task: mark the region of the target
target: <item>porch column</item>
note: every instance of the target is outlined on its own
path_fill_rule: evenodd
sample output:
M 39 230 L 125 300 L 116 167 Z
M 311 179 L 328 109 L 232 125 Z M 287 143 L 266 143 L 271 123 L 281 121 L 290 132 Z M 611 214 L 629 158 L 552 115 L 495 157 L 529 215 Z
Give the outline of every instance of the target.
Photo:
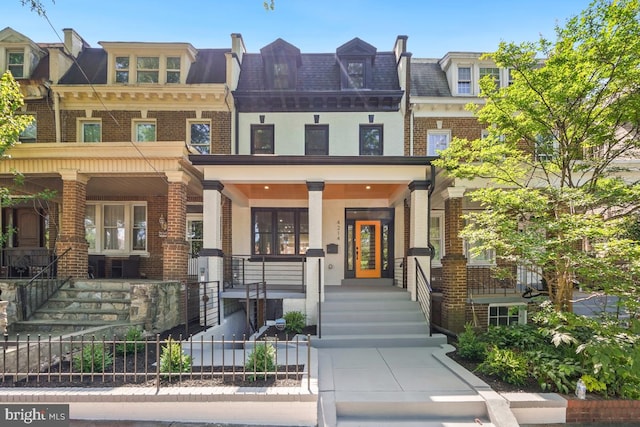
M 186 240 L 186 215 L 187 185 L 189 178 L 184 172 L 177 171 L 173 172 L 165 172 L 168 180 L 167 227 L 167 236 L 163 243 L 163 280 L 168 281 L 178 281 L 183 279 L 187 276 L 188 256 L 188 244 Z
M 222 203 L 222 191 L 224 186 L 220 181 L 208 180 L 203 182 L 203 247 L 199 254 L 198 269 L 205 274 L 198 273 L 199 280 L 209 282 L 206 287 L 208 293 L 206 298 L 218 300 L 218 290 L 213 286 L 219 286 L 219 291 L 223 289 L 224 278 L 222 240 L 222 220 L 223 216 Z M 200 318 L 202 325 L 207 318 L 207 325 L 216 325 L 218 320 L 218 310 L 223 308 L 217 304 L 211 304 L 211 311 L 204 312 L 205 307 L 201 306 Z M 204 298 L 205 286 L 200 287 L 200 299 Z
M 323 217 L 323 198 L 324 182 L 307 182 L 308 196 L 309 246 L 306 253 L 307 258 L 306 263 L 305 277 L 306 283 L 306 314 L 308 324 L 316 324 L 318 316 L 318 304 L 320 299 L 324 300 L 324 261 L 325 253 L 323 247 L 323 231 L 322 227 Z M 322 297 L 318 296 L 321 291 Z
M 459 236 L 464 224 L 462 216 L 463 212 L 463 200 L 465 188 L 459 187 L 450 187 L 441 194 L 445 201 L 445 255 L 442 259 L 443 281 L 442 323 L 444 328 L 457 333 L 463 331 L 466 320 L 467 278 L 467 260 L 464 253 L 463 239 Z
M 66 250 L 70 251 L 58 260 L 57 273 L 59 277 L 88 278 L 88 243 L 86 239 L 84 226 L 86 202 L 86 188 L 89 177 L 81 174 L 76 170 L 60 170 L 60 174 L 63 180 L 62 211 L 60 226 L 60 234 L 56 246 L 56 256 L 61 256 Z
M 407 254 L 407 285 L 413 301 L 417 301 L 417 287 L 416 262 L 417 260 L 427 279 L 430 280 L 430 256 L 431 252 L 428 245 L 428 192 L 431 181 L 414 181 L 409 184 L 409 189 L 411 193 L 409 235 L 409 248 Z

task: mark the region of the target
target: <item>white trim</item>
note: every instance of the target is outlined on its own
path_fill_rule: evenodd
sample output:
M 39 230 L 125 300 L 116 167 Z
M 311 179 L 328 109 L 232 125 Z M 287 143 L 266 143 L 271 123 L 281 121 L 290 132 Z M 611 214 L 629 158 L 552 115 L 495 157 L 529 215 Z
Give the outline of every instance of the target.
M 88 252 L 91 254 L 99 254 L 121 256 L 132 254 L 144 255 L 148 255 L 149 239 L 148 207 L 146 202 L 136 201 L 127 202 L 121 201 L 104 201 L 96 202 L 88 201 L 85 206 L 95 206 L 95 248 L 90 248 Z M 124 237 L 125 247 L 121 250 L 114 250 L 104 249 L 104 244 L 103 240 L 104 232 L 104 206 L 124 206 Z M 133 235 L 134 207 L 144 207 L 145 211 L 146 237 L 144 250 L 136 250 L 132 249 Z
M 211 133 L 212 123 L 211 119 L 190 118 L 186 120 L 186 128 L 187 144 L 195 149 L 199 152 L 198 147 L 204 147 L 204 144 L 192 144 L 191 127 L 194 124 L 205 124 L 209 126 L 209 134 L 208 151 L 209 155 L 212 151 L 211 143 L 212 145 Z
M 99 141 L 90 141 L 90 143 L 102 142 L 102 118 L 77 118 L 77 136 L 76 140 L 79 142 L 86 142 L 84 139 L 84 124 L 98 124 L 100 127 L 100 136 Z
M 506 317 L 498 314 L 497 316 L 490 316 L 491 308 L 502 307 L 518 307 L 518 318 L 517 323 L 508 323 L 503 326 L 509 326 L 517 324 L 527 324 L 527 304 L 522 302 L 512 303 L 489 303 L 487 310 L 487 323 L 488 327 L 493 326 L 490 321 L 492 317 L 497 319 Z M 512 315 L 506 315 L 507 323 Z
M 142 119 L 132 119 L 131 124 L 131 138 L 133 142 L 153 142 L 157 141 L 157 120 L 153 118 L 153 119 L 144 118 Z M 137 138 L 137 127 L 142 124 L 152 124 L 154 127 L 154 139 L 151 141 L 139 141 Z
M 438 220 L 439 233 L 438 240 L 439 238 L 440 254 L 440 258 L 438 259 L 434 258 L 432 261 L 432 266 L 437 267 L 441 267 L 441 261 L 445 254 L 445 241 L 444 237 L 445 221 L 445 213 L 443 210 L 431 211 L 431 220 Z M 429 243 L 433 244 L 432 236 L 429 236 Z M 429 231 L 434 231 L 432 226 L 430 223 Z
M 445 129 L 429 129 L 427 132 L 427 138 L 426 142 L 427 148 L 427 156 L 436 156 L 438 155 L 437 151 L 440 151 L 444 149 L 448 148 L 451 142 L 451 130 Z M 435 145 L 429 142 L 432 136 L 446 136 L 447 141 L 446 142 L 446 147 L 442 147 L 439 143 Z

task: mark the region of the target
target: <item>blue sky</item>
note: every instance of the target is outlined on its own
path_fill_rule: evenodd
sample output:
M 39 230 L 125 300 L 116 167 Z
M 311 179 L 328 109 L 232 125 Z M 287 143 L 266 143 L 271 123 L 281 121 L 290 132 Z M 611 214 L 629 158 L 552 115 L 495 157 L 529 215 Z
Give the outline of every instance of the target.
M 197 48 L 229 48 L 231 33 L 241 33 L 249 52 L 255 52 L 279 37 L 295 45 L 304 53 L 331 52 L 356 36 L 384 51 L 392 50 L 397 35 L 408 35 L 408 49 L 415 58 L 439 58 L 451 51 L 493 52 L 501 40 L 519 42 L 537 40 L 540 34 L 553 40 L 555 23 L 563 24 L 567 19 L 589 6 L 590 0 L 360 0 L 276 0 L 276 10 L 267 12 L 262 8 L 262 0 L 101 0 L 43 0 L 51 25 L 17 0 L 0 0 L 0 29 L 9 26 L 37 42 L 58 42 L 64 28 L 73 28 L 93 47 L 99 47 L 98 41 L 188 42 Z

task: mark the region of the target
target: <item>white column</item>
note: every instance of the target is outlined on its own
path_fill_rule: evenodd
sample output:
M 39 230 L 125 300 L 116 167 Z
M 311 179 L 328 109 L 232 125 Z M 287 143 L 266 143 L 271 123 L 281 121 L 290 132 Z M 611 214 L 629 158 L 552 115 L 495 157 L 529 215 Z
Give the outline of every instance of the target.
M 431 252 L 428 245 L 428 192 L 430 181 L 413 181 L 409 186 L 411 193 L 409 243 L 409 250 L 407 254 L 407 285 L 413 301 L 417 300 L 417 293 L 416 260 L 418 261 L 427 279 L 430 280 L 430 258 Z
M 305 274 L 306 286 L 306 315 L 308 324 L 316 324 L 318 316 L 318 305 L 319 301 L 324 299 L 324 259 L 325 255 L 323 247 L 322 231 L 323 215 L 323 198 L 324 182 L 307 182 L 308 196 L 309 245 L 307 252 L 307 258 Z
M 222 236 L 222 196 L 221 192 L 224 187 L 219 181 L 203 181 L 203 248 L 200 253 L 198 265 L 198 280 L 203 280 L 209 283 L 208 287 L 210 295 L 206 295 L 209 299 L 213 298 L 218 299 L 218 294 L 212 290 L 211 286 L 216 282 L 222 291 L 223 285 L 223 265 Z M 211 320 L 218 320 L 218 313 L 212 311 L 207 313 L 208 324 L 211 325 Z M 215 306 L 220 310 L 221 304 L 215 304 Z M 201 319 L 204 319 L 204 313 L 201 311 Z M 203 269 L 205 274 L 200 274 Z M 201 293 L 204 288 L 201 286 Z M 200 295 L 201 299 L 205 295 Z

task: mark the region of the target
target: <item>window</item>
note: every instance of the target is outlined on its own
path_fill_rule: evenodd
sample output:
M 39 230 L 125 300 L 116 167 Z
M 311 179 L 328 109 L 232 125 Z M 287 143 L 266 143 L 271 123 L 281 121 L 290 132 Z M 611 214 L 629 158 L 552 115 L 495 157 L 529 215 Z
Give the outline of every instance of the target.
M 186 239 L 189 245 L 189 253 L 193 256 L 198 254 L 203 247 L 203 219 L 187 219 L 187 234 Z
M 130 60 L 128 56 L 122 57 L 115 57 L 115 79 L 116 83 L 129 83 L 129 76 Z
M 291 208 L 287 209 L 269 208 L 252 208 L 252 255 L 304 255 L 308 249 L 309 239 L 308 212 L 307 208 Z
M 488 311 L 488 326 L 506 326 L 520 324 L 526 324 L 527 320 L 527 312 L 525 304 L 520 303 L 518 304 L 489 304 Z
M 209 121 L 204 121 L 188 120 L 188 137 L 190 145 L 202 154 L 210 154 L 210 147 L 211 143 L 210 128 L 211 126 Z
M 101 120 L 79 120 L 79 132 L 80 142 L 101 142 Z
M 514 80 L 514 74 L 513 69 L 508 69 L 508 85 L 511 86 L 513 84 Z
M 305 155 L 329 155 L 329 125 L 305 125 Z
M 434 249 L 434 253 L 433 260 L 434 264 L 440 264 L 443 256 L 444 241 L 443 230 L 444 216 L 442 212 L 432 212 L 430 220 L 430 243 Z
M 180 57 L 166 57 L 166 83 L 180 83 Z
M 467 259 L 467 263 L 471 265 L 495 265 L 495 251 L 492 249 L 485 249 L 479 252 L 473 249 L 477 246 L 481 246 L 478 244 L 472 244 L 465 240 L 464 243 L 464 247 L 465 255 Z M 470 222 L 466 218 L 464 221 L 464 227 Z
M 159 57 L 137 57 L 136 63 L 137 65 L 137 83 L 159 83 Z
M 448 148 L 451 138 L 451 132 L 448 130 L 429 130 L 427 136 L 427 156 L 438 156 L 440 151 Z
M 471 94 L 471 67 L 458 67 L 457 72 L 458 70 L 458 74 L 457 93 L 460 94 Z
M 17 79 L 26 77 L 24 73 L 24 59 L 25 59 L 23 51 L 17 52 L 13 52 L 9 51 L 7 55 L 7 68 L 11 73 L 13 77 Z
M 497 89 L 500 87 L 500 72 L 499 68 L 491 68 L 489 67 L 485 68 L 481 67 L 479 70 L 479 75 L 480 79 L 481 79 L 486 76 L 491 76 L 493 79 Z
M 274 125 L 251 125 L 251 154 L 274 154 Z
M 383 155 L 383 125 L 360 125 L 360 155 Z
M 281 63 L 273 63 L 273 89 L 292 89 L 290 86 L 290 81 L 289 64 L 285 62 Z
M 147 206 L 141 203 L 106 203 L 88 203 L 85 210 L 85 236 L 88 243 L 90 252 L 97 253 L 126 253 L 147 251 Z
M 347 87 L 353 89 L 360 89 L 365 87 L 365 64 L 363 60 L 348 60 L 346 64 L 347 80 Z
M 156 141 L 156 125 L 155 121 L 143 120 L 133 120 L 133 126 L 134 142 L 141 142 Z
M 35 143 L 37 140 L 37 124 L 35 116 L 33 116 L 33 119 L 27 126 L 19 135 L 19 141 L 23 143 Z
M 535 154 L 538 161 L 544 162 L 552 160 L 557 154 L 559 146 L 558 140 L 552 135 L 537 135 L 535 139 Z

